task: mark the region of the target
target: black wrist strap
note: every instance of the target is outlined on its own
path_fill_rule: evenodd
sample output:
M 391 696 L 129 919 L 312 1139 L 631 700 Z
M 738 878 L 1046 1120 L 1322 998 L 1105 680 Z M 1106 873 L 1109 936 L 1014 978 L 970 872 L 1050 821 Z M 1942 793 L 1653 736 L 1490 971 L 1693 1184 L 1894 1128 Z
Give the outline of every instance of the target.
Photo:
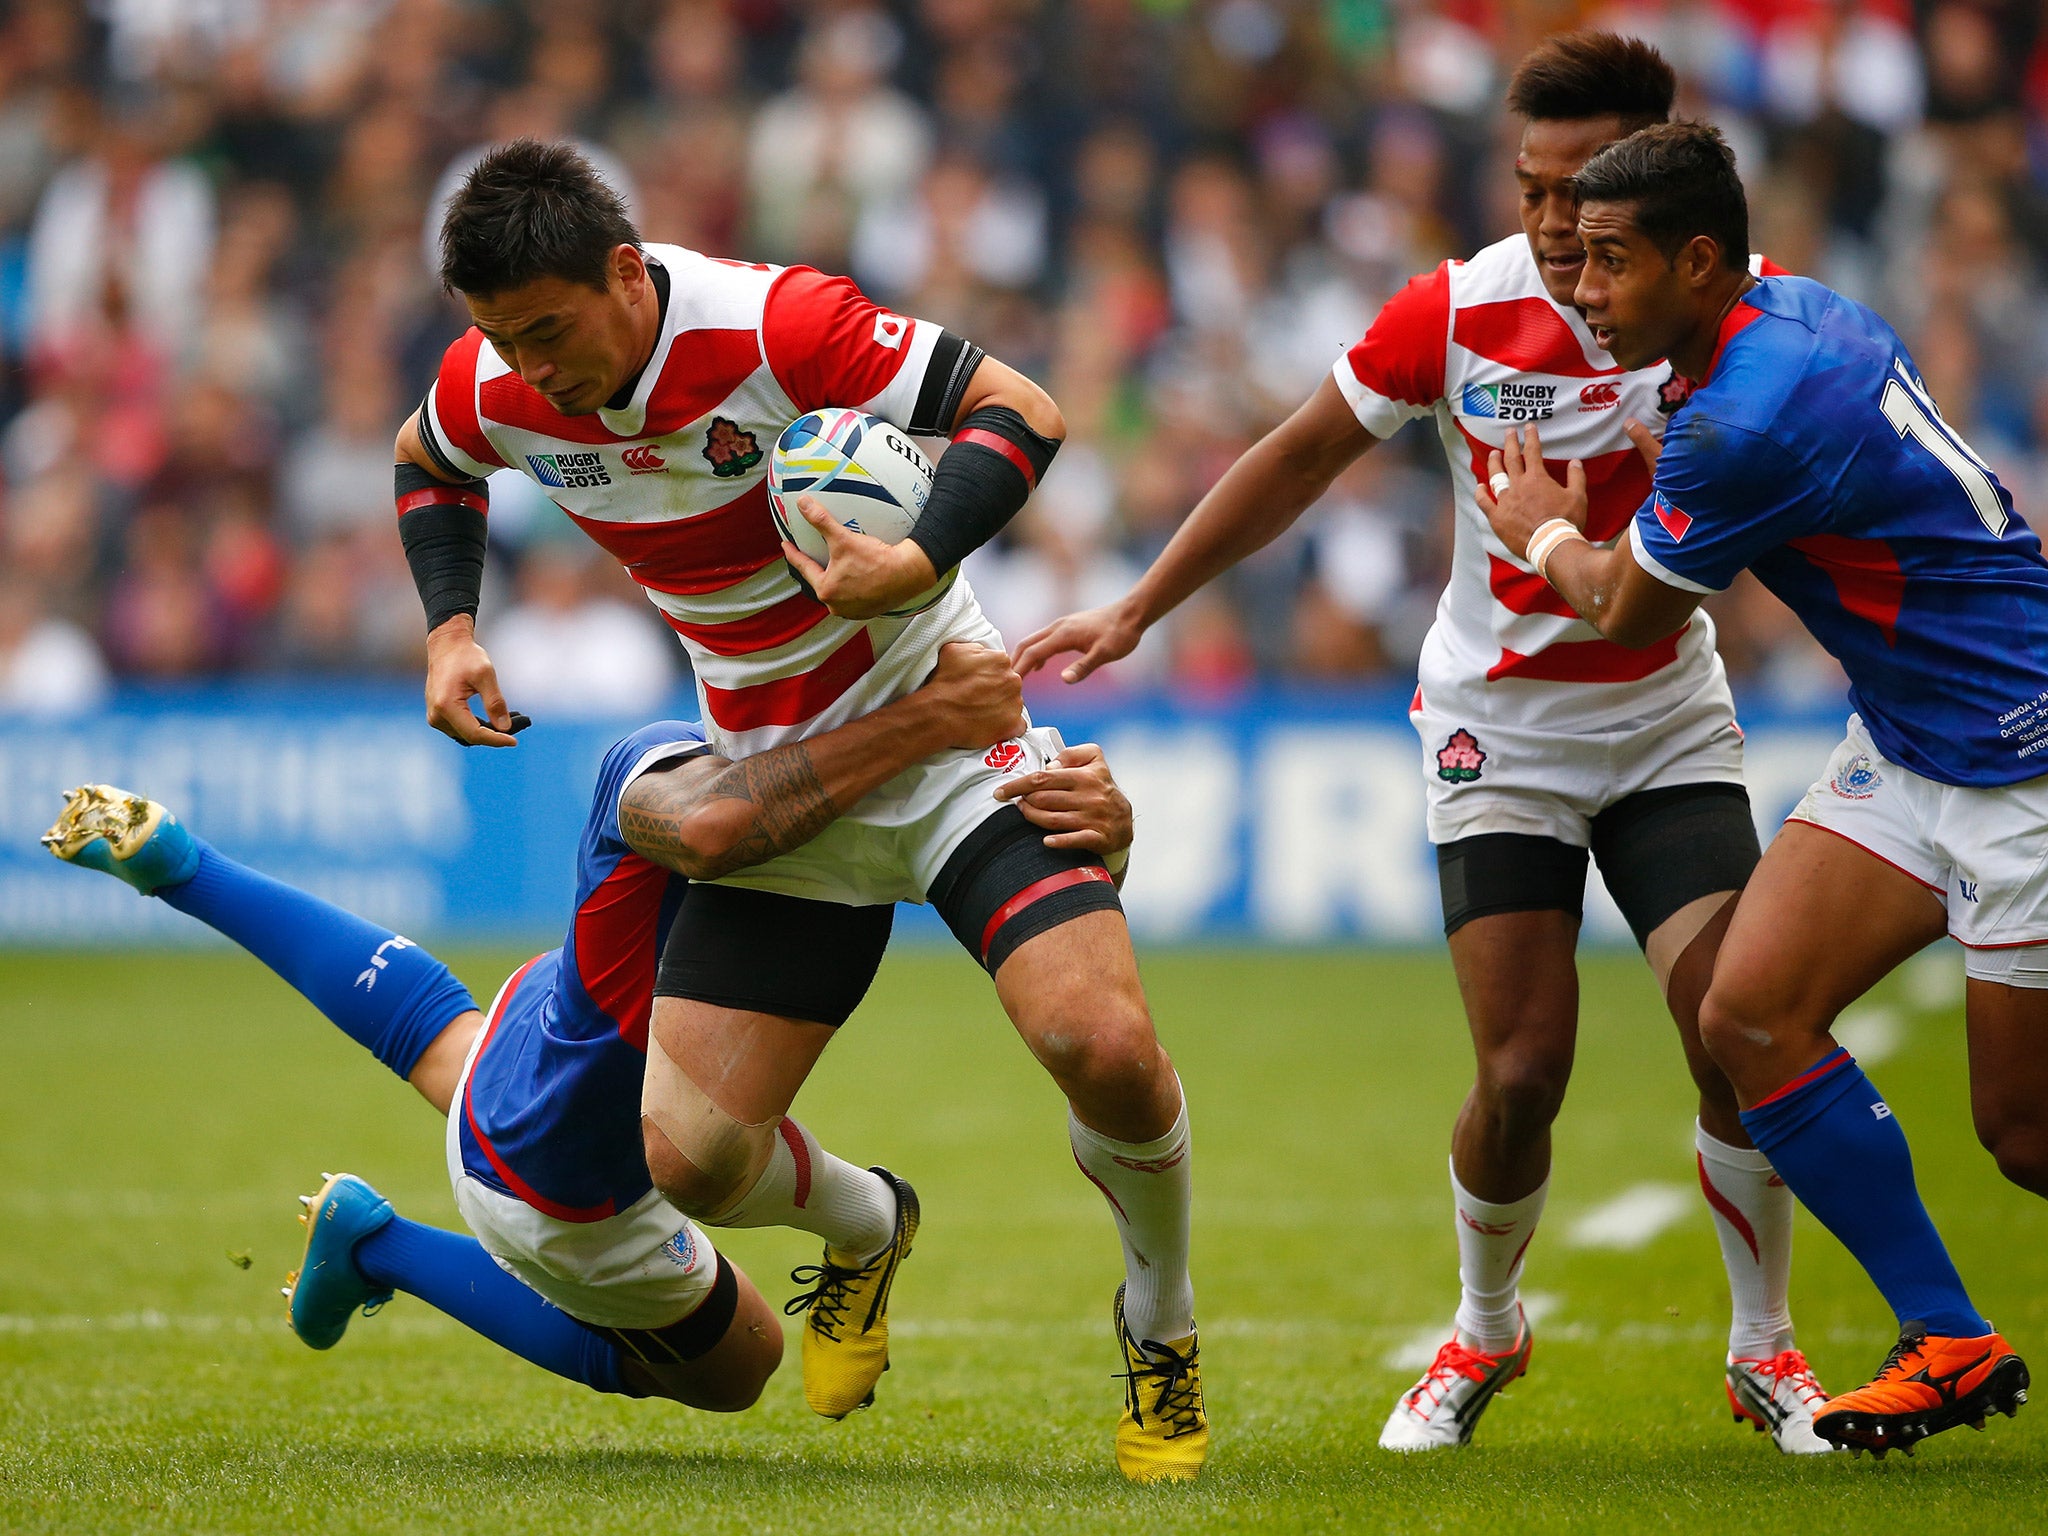
M 401 463 L 394 468 L 394 490 L 401 541 L 424 609 L 429 633 L 456 614 L 477 614 L 487 541 L 488 486 L 482 479 L 450 485 L 415 464 Z
M 937 572 L 944 574 L 977 548 L 992 540 L 1023 506 L 1059 448 L 1059 441 L 1039 435 L 1015 409 L 992 405 L 972 412 L 964 421 L 940 461 L 927 506 L 908 536 L 926 552 Z

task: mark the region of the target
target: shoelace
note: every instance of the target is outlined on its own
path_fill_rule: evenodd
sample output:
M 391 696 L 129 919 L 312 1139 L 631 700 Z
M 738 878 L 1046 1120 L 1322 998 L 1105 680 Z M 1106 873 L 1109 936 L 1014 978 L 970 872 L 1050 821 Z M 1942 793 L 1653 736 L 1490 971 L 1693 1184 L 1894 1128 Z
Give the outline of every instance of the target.
M 825 1338 L 838 1342 L 849 1302 L 849 1286 L 865 1271 L 838 1266 L 827 1259 L 816 1265 L 800 1266 L 790 1272 L 792 1283 L 812 1288 L 792 1298 L 784 1307 L 785 1314 L 792 1316 L 808 1311 L 810 1315 L 808 1326 Z
M 1873 1383 L 1892 1377 L 1895 1372 L 1900 1375 L 1911 1374 L 1905 1368 L 1907 1360 L 1921 1356 L 1926 1335 L 1919 1333 L 1902 1334 L 1889 1352 L 1874 1378 Z
M 1482 1383 L 1489 1371 L 1498 1366 L 1500 1357 L 1483 1353 L 1467 1346 L 1455 1336 L 1441 1347 L 1421 1381 L 1403 1399 L 1417 1416 L 1427 1419 L 1433 1412 L 1458 1377 Z M 1425 1391 L 1431 1393 L 1426 1410 L 1417 1406 Z
M 1795 1348 L 1785 1350 L 1767 1360 L 1756 1359 L 1745 1362 L 1756 1375 L 1789 1384 L 1794 1394 L 1805 1404 L 1816 1407 L 1827 1400 L 1827 1394 L 1820 1387 L 1803 1352 Z
M 1194 1375 L 1196 1352 L 1191 1348 L 1185 1357 L 1170 1346 L 1147 1340 L 1134 1350 L 1126 1349 L 1143 1363 L 1119 1375 L 1126 1383 L 1126 1403 L 1135 1421 L 1142 1426 L 1146 1420 L 1140 1392 L 1140 1382 L 1158 1383 L 1151 1410 L 1155 1418 L 1167 1426 L 1164 1438 L 1171 1440 L 1202 1428 Z

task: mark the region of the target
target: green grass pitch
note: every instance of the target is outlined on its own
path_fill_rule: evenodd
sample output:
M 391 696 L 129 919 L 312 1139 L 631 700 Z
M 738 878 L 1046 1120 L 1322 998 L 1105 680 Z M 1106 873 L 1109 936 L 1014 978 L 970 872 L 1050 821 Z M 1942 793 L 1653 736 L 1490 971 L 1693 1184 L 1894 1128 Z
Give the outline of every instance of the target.
M 328 1167 L 362 1172 L 414 1217 L 454 1226 L 438 1117 L 254 963 L 227 952 L 0 956 L 0 1531 L 613 1532 L 1637 1529 L 1963 1532 L 2030 1528 L 2048 1483 L 2048 1411 L 1937 1438 L 1915 1460 L 1792 1462 L 1728 1419 L 1719 1382 L 1726 1302 L 1708 1218 L 1692 1187 L 1689 1092 L 1647 973 L 1631 956 L 1588 958 L 1578 1076 L 1559 1127 L 1551 1208 L 1524 1286 L 1551 1299 L 1529 1377 L 1496 1403 L 1470 1451 L 1399 1460 L 1374 1448 L 1378 1424 L 1411 1372 L 1387 1363 L 1455 1301 L 1443 1158 L 1470 1061 L 1447 963 L 1440 954 L 1160 953 L 1145 960 L 1156 1012 L 1191 1092 L 1197 1152 L 1196 1262 L 1215 1455 L 1194 1488 L 1127 1488 L 1109 1456 L 1118 1394 L 1107 1318 L 1118 1265 L 1105 1209 L 1068 1160 L 1060 1102 L 1001 1021 L 985 982 L 959 955 L 900 951 L 797 1107 L 830 1147 L 901 1170 L 920 1186 L 927 1223 L 896 1292 L 894 1365 L 874 1410 L 828 1425 L 803 1409 L 794 1347 L 759 1409 L 731 1418 L 598 1396 L 540 1373 L 404 1297 L 320 1356 L 286 1332 L 277 1285 L 298 1256 L 294 1198 Z M 1924 1188 L 1980 1303 L 2016 1343 L 2048 1363 L 2048 1207 L 2004 1184 L 1969 1134 L 1960 1014 L 1933 971 L 1884 991 L 1870 1031 L 1896 1048 L 1873 1072 L 1914 1139 Z M 1860 1382 L 1889 1346 L 1887 1310 L 1844 1253 L 1803 1215 L 1793 1298 L 1803 1341 L 1826 1383 Z M 1573 1241 L 1579 1219 L 1641 1184 L 1689 1192 L 1673 1222 L 1634 1251 Z M 815 1250 L 796 1233 L 733 1233 L 729 1249 L 773 1297 Z M 467 952 L 450 957 L 481 996 L 522 956 Z

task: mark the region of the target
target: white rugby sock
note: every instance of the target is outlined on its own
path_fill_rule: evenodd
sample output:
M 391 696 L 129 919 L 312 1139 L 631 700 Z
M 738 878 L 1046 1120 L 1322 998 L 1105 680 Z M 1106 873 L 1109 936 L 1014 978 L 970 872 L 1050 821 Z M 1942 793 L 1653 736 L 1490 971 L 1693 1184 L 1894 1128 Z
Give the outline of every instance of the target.
M 1461 1298 L 1454 1325 L 1467 1344 L 1488 1353 L 1501 1353 L 1515 1343 L 1520 1329 L 1518 1284 L 1526 1250 L 1536 1229 L 1547 1197 L 1548 1177 L 1535 1191 L 1513 1202 L 1495 1203 L 1477 1199 L 1459 1184 L 1453 1158 L 1450 1176 L 1460 1260 Z
M 857 1167 L 824 1150 L 802 1125 L 786 1115 L 778 1125 L 770 1160 L 753 1187 L 712 1225 L 723 1227 L 787 1226 L 817 1234 L 842 1256 L 864 1263 L 890 1242 L 897 1214 L 897 1198 L 892 1185 L 871 1170 Z
M 1695 1125 L 1700 1184 L 1714 1218 L 1733 1303 L 1729 1348 L 1734 1357 L 1768 1359 L 1794 1343 L 1788 1300 L 1794 1200 L 1762 1151 L 1733 1147 Z
M 1175 1342 L 1194 1332 L 1193 1294 L 1188 1262 L 1191 1200 L 1191 1152 L 1185 1099 L 1172 1129 L 1155 1140 L 1138 1143 L 1118 1142 L 1083 1124 L 1069 1109 L 1069 1136 L 1076 1162 L 1109 1202 L 1116 1217 L 1126 1265 L 1125 1316 L 1130 1333 L 1140 1341 Z

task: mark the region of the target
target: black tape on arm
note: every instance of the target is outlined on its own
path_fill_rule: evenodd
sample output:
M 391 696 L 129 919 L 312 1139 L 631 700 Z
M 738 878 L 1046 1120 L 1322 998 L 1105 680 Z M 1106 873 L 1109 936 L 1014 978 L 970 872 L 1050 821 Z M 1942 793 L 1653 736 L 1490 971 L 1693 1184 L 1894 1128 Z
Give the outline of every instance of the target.
M 1015 409 L 992 405 L 972 412 L 964 421 L 939 463 L 928 504 L 908 537 L 925 551 L 940 574 L 958 565 L 965 556 L 993 539 L 1022 507 L 1060 447 L 1059 441 L 1040 436 Z
M 400 536 L 425 612 L 429 633 L 457 613 L 475 616 L 478 607 L 487 541 L 488 482 L 478 480 L 451 485 L 412 463 L 398 463 L 394 471 L 394 488 Z

